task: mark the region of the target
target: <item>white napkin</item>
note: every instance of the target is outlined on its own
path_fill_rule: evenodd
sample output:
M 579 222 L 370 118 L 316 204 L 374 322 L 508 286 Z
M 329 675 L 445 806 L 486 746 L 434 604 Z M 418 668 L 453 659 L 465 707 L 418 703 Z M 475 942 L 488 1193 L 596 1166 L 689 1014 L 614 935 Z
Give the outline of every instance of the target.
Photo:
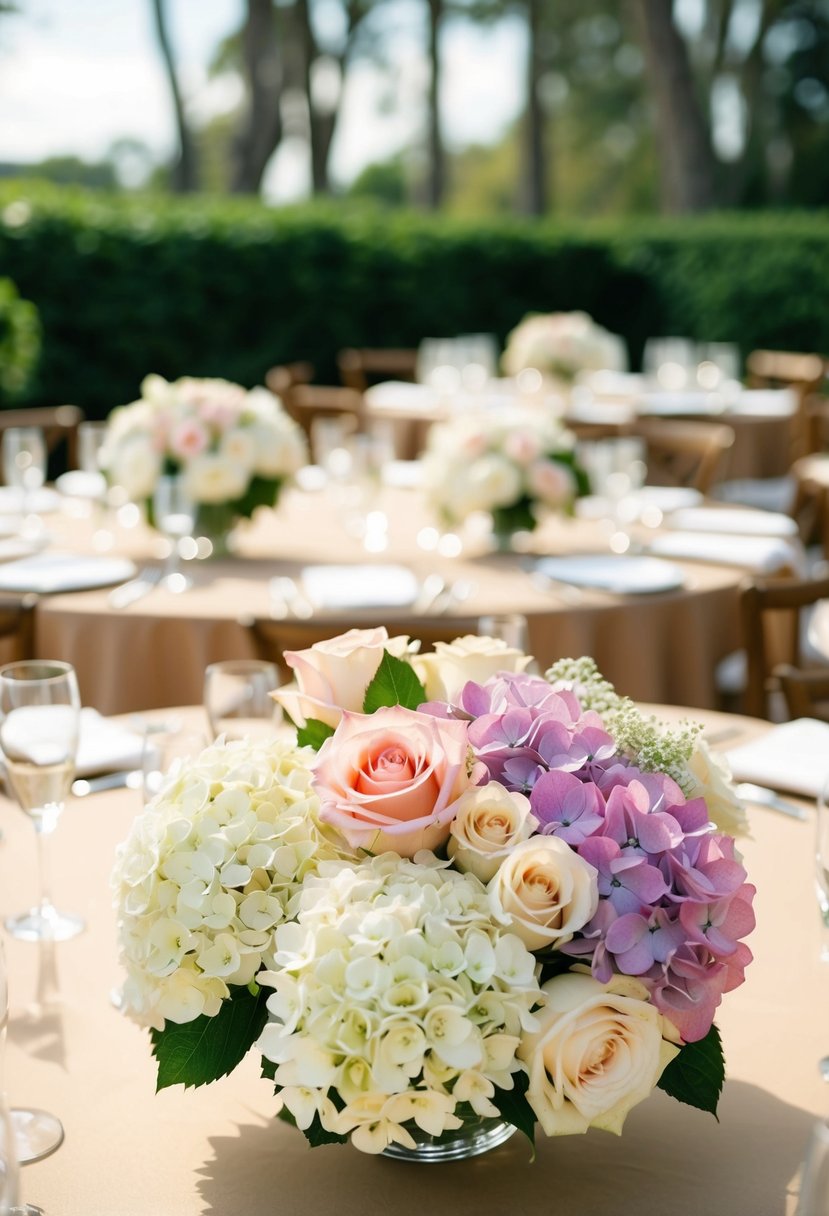
M 120 723 L 104 717 L 92 708 L 84 707 L 80 715 L 80 732 L 76 768 L 77 776 L 84 776 L 123 769 L 141 768 L 144 737 L 129 730 Z
M 409 382 L 385 381 L 367 388 L 364 398 L 368 407 L 392 411 L 396 410 L 405 411 L 414 409 L 426 413 L 438 413 L 440 402 L 438 393 L 429 386 Z
M 305 594 L 315 607 L 331 610 L 344 610 L 368 607 L 401 607 L 414 603 L 419 587 L 418 580 L 412 571 L 403 566 L 389 565 L 330 565 L 306 567 L 302 573 L 302 584 Z
M 385 463 L 381 472 L 383 484 L 391 487 L 411 489 L 419 487 L 422 482 L 422 463 L 418 460 L 392 460 Z
M 729 403 L 727 412 L 730 414 L 763 417 L 773 417 L 785 418 L 793 416 L 797 412 L 798 400 L 795 391 L 790 388 L 744 390 Z
M 664 417 L 679 415 L 718 415 L 724 412 L 727 404 L 725 399 L 717 393 L 693 390 L 681 392 L 650 391 L 643 394 L 638 402 L 638 412 L 642 415 Z
M 667 528 L 682 531 L 785 538 L 797 536 L 797 525 L 790 516 L 778 513 L 736 508 L 732 510 L 706 507 L 674 511 L 664 522 Z
M 803 568 L 803 557 L 796 546 L 784 539 L 771 537 L 675 531 L 655 536 L 649 545 L 650 552 L 666 557 L 705 561 L 713 564 L 734 565 L 756 573 L 769 574 L 788 568 L 798 572 Z
M 725 754 L 734 778 L 813 797 L 817 797 L 829 775 L 829 723 L 804 717 L 775 727 L 757 739 Z
M 25 498 L 26 510 L 34 514 L 46 514 L 58 511 L 61 504 L 60 495 L 53 489 L 45 487 L 29 492 Z M 20 492 L 17 488 L 8 486 L 0 486 L 0 514 L 19 514 L 21 509 L 21 497 Z

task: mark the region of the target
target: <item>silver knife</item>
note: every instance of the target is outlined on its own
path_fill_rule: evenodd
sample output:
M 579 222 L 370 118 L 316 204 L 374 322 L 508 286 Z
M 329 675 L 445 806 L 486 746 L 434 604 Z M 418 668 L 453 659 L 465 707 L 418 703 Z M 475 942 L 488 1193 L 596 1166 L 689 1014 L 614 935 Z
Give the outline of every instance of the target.
M 736 791 L 738 797 L 756 805 L 764 806 L 800 820 L 805 820 L 809 819 L 808 812 L 804 808 L 795 803 L 781 797 L 773 790 L 766 787 L 746 782 L 737 784 Z
M 161 574 L 160 568 L 147 568 L 137 577 L 113 589 L 109 594 L 108 603 L 114 610 L 122 609 L 136 602 L 152 591 L 157 585 L 160 580 Z
M 76 797 L 82 797 L 102 791 L 126 787 L 139 789 L 143 781 L 143 773 L 139 770 L 129 769 L 90 778 L 79 778 L 72 782 L 71 793 Z

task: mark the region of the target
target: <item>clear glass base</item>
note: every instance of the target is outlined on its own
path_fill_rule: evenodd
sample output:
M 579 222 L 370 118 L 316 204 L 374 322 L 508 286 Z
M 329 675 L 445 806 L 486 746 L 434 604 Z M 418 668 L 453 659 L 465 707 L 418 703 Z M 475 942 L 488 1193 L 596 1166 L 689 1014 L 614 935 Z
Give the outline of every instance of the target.
M 61 913 L 50 904 L 16 916 L 6 918 L 3 924 L 12 937 L 28 941 L 61 941 L 71 939 L 84 930 L 86 924 L 81 917 Z
M 418 1163 L 437 1163 L 460 1160 L 487 1152 L 503 1143 L 512 1136 L 516 1129 L 513 1125 L 497 1118 L 482 1118 L 468 1120 L 463 1127 L 454 1131 L 449 1131 L 438 1137 L 431 1136 L 410 1124 L 408 1128 L 416 1142 L 416 1147 L 412 1149 L 396 1143 L 388 1146 L 382 1156 Z
M 829 1082 L 829 1056 L 825 1056 L 819 1060 L 819 1070 L 824 1081 Z
M 37 1109 L 12 1108 L 9 1112 L 14 1136 L 18 1162 L 22 1165 L 38 1161 L 50 1155 L 62 1144 L 64 1137 L 64 1129 L 59 1119 L 48 1112 Z

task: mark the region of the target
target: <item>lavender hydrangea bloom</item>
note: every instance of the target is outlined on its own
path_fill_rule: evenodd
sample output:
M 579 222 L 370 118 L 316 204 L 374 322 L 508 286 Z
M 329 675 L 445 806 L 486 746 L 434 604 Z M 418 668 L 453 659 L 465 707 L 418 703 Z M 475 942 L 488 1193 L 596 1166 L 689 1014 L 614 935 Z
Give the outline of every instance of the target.
M 542 774 L 534 784 L 530 800 L 533 813 L 539 821 L 541 834 L 555 834 L 572 846 L 582 844 L 587 837 L 601 829 L 605 811 L 604 800 L 598 788 L 591 782 L 583 782 L 570 773 L 562 771 L 549 771 Z

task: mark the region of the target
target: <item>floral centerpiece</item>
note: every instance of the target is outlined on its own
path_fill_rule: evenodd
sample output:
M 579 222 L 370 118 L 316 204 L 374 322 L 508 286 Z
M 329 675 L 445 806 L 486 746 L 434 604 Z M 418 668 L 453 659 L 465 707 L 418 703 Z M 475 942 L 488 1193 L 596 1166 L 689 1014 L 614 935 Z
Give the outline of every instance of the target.
M 526 674 L 527 657 L 499 642 L 467 637 L 421 657 L 409 641 L 377 629 L 351 632 L 288 657 L 298 681 L 277 695 L 297 725 L 297 740 L 215 743 L 197 760 L 173 772 L 121 845 L 114 875 L 126 1012 L 150 1029 L 159 1085 L 206 1083 L 232 1070 L 254 1044 L 280 1099 L 281 1117 L 301 1129 L 313 1145 L 347 1141 L 366 1152 L 481 1151 L 513 1132 L 573 1135 L 595 1127 L 620 1134 L 628 1112 L 658 1086 L 681 1101 L 714 1113 L 725 1072 L 714 1016 L 723 996 L 742 982 L 751 955 L 743 940 L 753 927 L 753 894 L 730 833 L 745 828 L 742 808 L 692 725 L 668 731 L 616 694 L 589 660 L 556 663 L 543 677 Z
M 589 490 L 587 477 L 577 460 L 573 438 L 555 418 L 537 410 L 512 409 L 465 414 L 431 427 L 423 462 L 422 480 L 429 503 L 445 525 L 457 526 L 475 511 L 491 513 L 495 538 L 506 546 L 513 532 L 533 529 L 544 511 L 570 512 L 575 499 Z
M 528 314 L 508 336 L 502 359 L 502 366 L 507 375 L 515 376 L 525 369 L 534 369 L 564 383 L 571 384 L 580 372 L 606 370 L 625 371 L 627 363 L 623 340 L 598 325 L 586 312 L 574 311 L 564 313 Z
M 197 526 L 211 537 L 225 533 L 237 518 L 250 517 L 257 506 L 275 506 L 282 485 L 308 460 L 303 434 L 273 394 L 261 387 L 250 390 L 220 379 L 183 378 L 171 383 L 157 375 L 148 375 L 141 384 L 141 399 L 111 412 L 101 463 L 110 481 L 123 487 L 133 501 L 145 502 L 152 519 L 152 496 L 161 474 L 181 475 L 187 497 L 197 506 Z

